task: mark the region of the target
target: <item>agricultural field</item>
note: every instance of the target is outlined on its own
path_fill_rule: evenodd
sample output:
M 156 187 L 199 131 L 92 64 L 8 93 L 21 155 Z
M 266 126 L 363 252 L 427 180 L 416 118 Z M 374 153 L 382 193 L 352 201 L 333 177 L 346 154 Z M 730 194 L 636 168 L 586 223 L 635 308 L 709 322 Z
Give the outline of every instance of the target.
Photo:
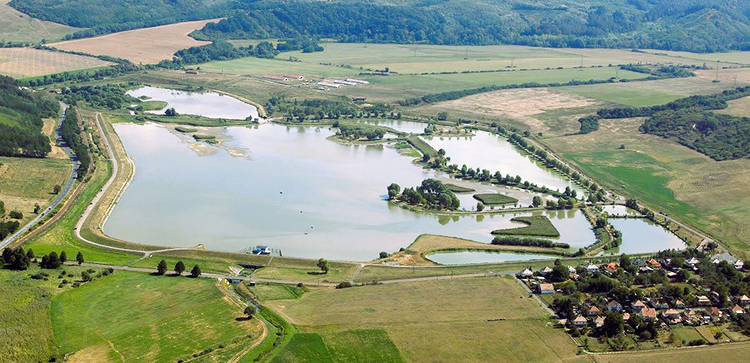
M 676 361 L 688 363 L 698 362 L 715 361 L 719 356 L 721 361 L 743 361 L 750 352 L 750 343 L 746 342 L 741 343 L 725 344 L 705 347 L 690 347 L 678 349 L 647 351 L 649 352 L 626 352 L 614 354 L 593 354 L 588 356 L 598 363 L 632 363 L 666 361 Z
M 50 46 L 64 50 L 80 52 L 97 55 L 105 55 L 129 60 L 135 64 L 153 64 L 165 59 L 169 60 L 177 50 L 206 44 L 209 42 L 198 41 L 188 36 L 192 31 L 202 28 L 205 24 L 215 20 L 203 20 L 199 21 L 186 22 L 148 28 L 127 31 L 90 38 L 72 40 L 50 44 Z
M 69 160 L 48 158 L 44 159 L 0 157 L 0 200 L 5 203 L 6 214 L 14 209 L 23 212 L 23 217 L 20 221 L 22 225 L 37 216 L 33 213 L 35 204 L 39 204 L 42 209 L 49 205 L 57 196 L 52 192 L 55 185 L 64 185 L 71 173 L 71 164 Z
M 731 115 L 739 117 L 750 117 L 750 97 L 745 97 L 737 100 L 728 101 L 729 107 L 723 110 L 715 111 L 718 113 L 722 113 Z
M 576 166 L 608 188 L 615 189 L 620 193 L 642 200 L 657 211 L 663 211 L 711 234 L 726 244 L 741 258 L 748 258 L 750 231 L 748 224 L 750 220 L 750 198 L 745 191 L 750 179 L 750 160 L 744 159 L 716 162 L 706 156 L 673 142 L 655 136 L 642 134 L 637 130 L 643 119 L 620 119 L 616 120 L 603 120 L 598 131 L 588 134 L 554 138 L 543 141 L 553 150 L 572 162 Z
M 29 48 L 0 48 L 0 74 L 16 78 L 23 78 L 34 77 L 58 73 L 103 67 L 113 64 L 96 58 L 51 51 Z
M 180 357 L 187 358 L 208 348 L 218 350 L 240 344 L 248 344 L 258 337 L 262 328 L 258 320 L 235 319 L 242 316 L 242 309 L 229 302 L 210 279 L 193 279 L 185 277 L 153 276 L 122 271 L 82 286 L 67 293 L 56 296 L 52 299 L 51 318 L 56 340 L 61 353 L 75 352 L 72 361 L 126 361 L 137 360 L 158 361 L 173 360 Z
M 51 22 L 38 20 L 16 10 L 7 5 L 11 0 L 0 0 L 0 41 L 9 42 L 31 42 L 35 43 L 44 40 L 52 41 L 60 39 L 66 35 L 83 29 L 68 26 Z
M 512 277 L 493 277 L 367 286 L 337 290 L 319 290 L 308 292 L 299 299 L 270 301 L 265 304 L 278 312 L 304 332 L 320 334 L 331 351 L 335 340 L 331 338 L 339 334 L 351 335 L 353 331 L 369 331 L 368 335 L 380 334 L 379 342 L 389 338 L 405 361 L 552 361 L 575 360 L 576 345 L 563 332 L 548 325 L 547 314 Z M 355 351 L 356 344 L 347 348 L 363 355 L 376 354 L 366 346 Z M 385 333 L 376 333 L 379 329 Z
M 289 53 L 303 62 L 315 64 L 324 63 L 350 66 L 354 69 L 382 69 L 386 67 L 401 74 L 415 74 L 441 72 L 479 71 L 513 69 L 533 69 L 585 67 L 594 67 L 634 63 L 653 63 L 695 65 L 701 65 L 706 62 L 705 58 L 712 57 L 708 62 L 720 61 L 747 64 L 749 52 L 734 52 L 705 55 L 683 52 L 677 52 L 672 56 L 660 51 L 632 52 L 628 50 L 606 49 L 573 49 L 536 47 L 505 45 L 483 46 L 454 46 L 418 45 L 341 43 L 321 43 L 325 52 L 309 53 L 296 52 L 280 54 L 279 58 L 287 58 Z

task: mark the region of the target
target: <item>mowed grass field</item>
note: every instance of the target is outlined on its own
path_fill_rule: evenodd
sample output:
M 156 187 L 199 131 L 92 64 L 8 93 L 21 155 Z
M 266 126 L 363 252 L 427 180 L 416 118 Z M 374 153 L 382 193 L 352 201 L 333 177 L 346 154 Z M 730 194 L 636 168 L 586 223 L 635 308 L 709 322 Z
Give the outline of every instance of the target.
M 54 40 L 61 39 L 64 35 L 69 34 L 82 29 L 46 21 L 35 19 L 8 6 L 9 0 L 0 0 L 0 41 L 27 42 L 38 42 L 42 40 Z
M 52 192 L 56 184 L 63 186 L 71 174 L 71 164 L 69 160 L 48 158 L 44 159 L 0 157 L 0 196 L 0 201 L 4 201 L 6 213 L 15 210 L 20 210 L 25 217 L 21 220 L 22 224 L 36 216 L 33 212 L 35 203 L 44 208 L 49 205 L 56 197 Z
M 341 338 L 336 335 L 350 335 L 357 331 L 367 330 L 369 335 L 380 335 L 378 341 L 384 342 L 387 336 L 404 360 L 409 362 L 468 361 L 552 361 L 575 360 L 576 346 L 563 331 L 547 325 L 548 315 L 512 277 L 480 278 L 431 281 L 385 285 L 373 285 L 344 289 L 328 289 L 309 292 L 298 299 L 266 301 L 266 305 L 278 312 L 304 332 L 320 334 L 329 349 Z M 355 355 L 367 356 L 370 347 L 347 344 L 345 348 Z
M 188 36 L 192 31 L 202 28 L 206 23 L 216 20 L 201 20 L 127 31 L 90 38 L 72 40 L 50 44 L 50 46 L 60 49 L 98 55 L 106 55 L 114 57 L 127 59 L 136 64 L 153 64 L 165 59 L 171 59 L 174 53 L 178 50 L 210 43 L 202 41 L 198 41 Z
M 113 64 L 96 58 L 51 51 L 28 48 L 0 48 L 0 74 L 6 75 L 16 78 L 23 78 L 39 76 L 57 73 L 102 67 Z
M 229 346 L 238 343 L 249 344 L 253 341 L 248 335 L 259 336 L 262 328 L 257 319 L 249 320 L 235 319 L 242 316 L 242 309 L 227 300 L 210 279 L 193 279 L 185 277 L 153 276 L 122 271 L 52 298 L 51 318 L 56 340 L 62 353 L 74 352 L 73 361 L 173 361 L 179 358 L 186 358 L 207 348 L 221 349 L 218 344 Z

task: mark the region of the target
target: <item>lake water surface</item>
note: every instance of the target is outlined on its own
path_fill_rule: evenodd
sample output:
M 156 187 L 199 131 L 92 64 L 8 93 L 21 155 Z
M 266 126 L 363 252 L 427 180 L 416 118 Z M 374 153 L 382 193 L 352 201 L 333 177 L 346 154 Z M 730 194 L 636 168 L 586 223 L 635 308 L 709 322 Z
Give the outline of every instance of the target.
M 142 96 L 146 96 L 152 99 L 168 102 L 168 104 L 163 110 L 149 112 L 156 114 L 163 114 L 169 108 L 174 108 L 177 113 L 182 114 L 197 115 L 212 118 L 237 119 L 243 120 L 248 117 L 257 118 L 258 114 L 256 107 L 238 100 L 232 97 L 213 92 L 188 92 L 147 86 L 134 90 L 127 91 L 127 94 L 137 98 Z
M 530 214 L 443 216 L 411 212 L 384 202 L 386 186 L 393 182 L 406 186 L 415 186 L 436 173 L 413 165 L 411 158 L 400 155 L 395 149 L 378 145 L 344 145 L 325 139 L 333 133 L 329 128 L 294 127 L 266 124 L 254 128 L 230 127 L 225 132 L 233 139 L 228 146 L 244 149 L 248 158 L 233 157 L 222 150 L 213 155 L 199 156 L 187 147 L 187 142 L 157 124 L 118 124 L 116 129 L 130 156 L 135 159 L 137 173 L 104 227 L 106 234 L 125 240 L 164 246 L 189 246 L 202 243 L 212 250 L 235 251 L 254 245 L 267 245 L 280 249 L 287 256 L 357 260 L 372 260 L 381 251 L 392 252 L 409 245 L 420 234 L 429 233 L 453 236 L 490 243 L 492 230 L 520 226 L 510 220 L 513 216 Z M 561 211 L 548 213 L 566 241 L 574 245 L 593 243 L 593 234 L 581 214 Z
M 135 161 L 137 173 L 103 228 L 105 232 L 114 237 L 134 242 L 165 246 L 191 246 L 202 243 L 212 250 L 237 251 L 257 245 L 268 245 L 288 256 L 345 260 L 372 260 L 382 251 L 393 252 L 408 245 L 423 233 L 453 236 L 488 243 L 492 240 L 491 230 L 522 226 L 509 219 L 531 213 L 467 215 L 441 215 L 411 212 L 384 201 L 387 185 L 394 182 L 404 187 L 417 186 L 426 178 L 447 176 L 413 165 L 412 158 L 400 155 L 395 149 L 382 145 L 345 145 L 326 139 L 334 133 L 328 127 L 292 127 L 270 124 L 251 127 L 230 127 L 223 130 L 231 140 L 225 146 L 243 150 L 246 157 L 236 157 L 221 149 L 213 155 L 200 156 L 190 149 L 188 141 L 155 124 L 116 124 L 115 128 L 129 154 Z M 436 149 L 445 148 L 454 163 L 500 171 L 505 174 L 520 175 L 526 180 L 555 189 L 574 185 L 560 175 L 541 167 L 502 138 L 479 131 L 473 138 L 434 138 L 428 141 Z M 255 108 L 230 97 L 212 93 L 193 93 L 146 87 L 129 93 L 134 96 L 147 95 L 153 99 L 166 101 L 180 113 L 219 118 L 258 117 Z M 559 240 L 577 248 L 594 243 L 594 234 L 580 211 L 546 211 L 541 213 L 548 216 L 561 234 Z M 523 259 L 529 257 L 514 254 L 472 252 L 435 256 L 446 263 L 496 262 Z M 630 240 L 629 226 L 623 226 L 625 250 L 659 250 L 664 243 L 643 244 L 638 238 L 660 232 L 651 229 L 641 231 L 642 236 Z M 393 128 L 409 132 L 419 132 L 423 124 L 405 121 L 380 121 Z M 470 210 L 476 203 L 469 195 L 461 195 L 462 208 Z

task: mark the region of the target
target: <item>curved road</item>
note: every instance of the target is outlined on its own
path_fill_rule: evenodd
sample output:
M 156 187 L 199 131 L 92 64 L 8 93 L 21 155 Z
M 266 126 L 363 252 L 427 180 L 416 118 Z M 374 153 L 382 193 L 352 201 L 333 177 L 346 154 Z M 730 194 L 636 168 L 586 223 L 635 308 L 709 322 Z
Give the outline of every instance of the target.
M 90 215 L 100 200 L 105 194 L 116 179 L 119 172 L 119 163 L 116 159 L 110 142 L 107 133 L 102 126 L 100 118 L 102 113 L 96 113 L 96 124 L 102 135 L 107 152 L 107 156 L 112 165 L 112 173 L 110 177 L 101 189 L 87 207 L 76 224 L 74 231 L 75 236 L 80 240 L 89 244 L 102 248 L 121 251 L 125 252 L 140 253 L 144 254 L 144 258 L 149 257 L 152 253 L 182 250 L 191 250 L 196 249 L 191 247 L 175 248 L 148 251 L 111 246 L 94 242 L 89 240 L 82 236 L 80 232 L 83 225 Z
M 72 166 L 71 174 L 66 183 L 50 206 L 45 209 L 41 212 L 33 219 L 14 233 L 1 242 L 0 243 L 0 249 L 3 249 L 12 243 L 27 232 L 60 204 L 71 190 L 77 176 L 77 171 L 79 164 L 72 151 L 67 145 L 62 146 L 62 147 L 72 161 Z M 61 138 L 61 125 L 65 118 L 65 112 L 67 108 L 66 104 L 61 103 L 61 113 L 56 130 L 56 137 L 59 141 Z

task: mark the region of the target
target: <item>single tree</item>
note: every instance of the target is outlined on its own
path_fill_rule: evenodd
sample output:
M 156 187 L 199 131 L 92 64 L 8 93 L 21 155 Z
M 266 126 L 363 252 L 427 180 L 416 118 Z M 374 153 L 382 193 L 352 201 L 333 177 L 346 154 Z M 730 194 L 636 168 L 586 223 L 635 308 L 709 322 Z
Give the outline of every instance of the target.
M 59 194 L 59 193 L 61 190 L 61 186 L 58 184 L 56 184 L 53 188 L 53 194 Z
M 65 251 L 62 251 L 59 256 L 60 262 L 63 263 L 67 262 L 67 256 Z
M 329 271 L 330 265 L 329 267 L 329 262 L 325 259 L 324 258 L 320 258 L 317 263 L 317 267 L 321 269 L 321 270 L 325 275 Z
M 248 305 L 244 310 L 244 314 L 247 315 L 247 319 L 251 319 L 258 311 L 257 307 L 254 305 Z
M 84 258 L 83 254 L 80 251 L 77 253 L 76 260 L 79 266 L 80 265 L 84 262 Z
M 92 280 L 90 272 L 84 271 L 81 273 L 82 281 L 87 282 Z
M 197 277 L 201 275 L 201 270 L 199 266 L 197 265 L 195 265 L 191 271 L 190 274 L 193 278 Z
M 33 260 L 35 256 L 35 255 L 32 249 L 29 249 L 26 254 L 29 260 Z
M 163 275 L 166 273 L 167 269 L 167 264 L 165 260 L 161 260 L 158 264 L 157 269 L 157 274 L 159 275 Z
M 174 268 L 174 272 L 178 275 L 180 275 L 185 271 L 185 267 L 183 262 L 182 261 L 178 261 L 175 266 Z
M 39 214 L 41 208 L 39 204 L 38 203 L 34 205 L 34 208 L 33 213 L 35 214 Z
M 61 262 L 59 258 L 57 253 L 53 251 L 49 255 L 43 256 L 42 261 L 42 268 L 52 269 L 56 269 L 60 267 L 62 263 Z

